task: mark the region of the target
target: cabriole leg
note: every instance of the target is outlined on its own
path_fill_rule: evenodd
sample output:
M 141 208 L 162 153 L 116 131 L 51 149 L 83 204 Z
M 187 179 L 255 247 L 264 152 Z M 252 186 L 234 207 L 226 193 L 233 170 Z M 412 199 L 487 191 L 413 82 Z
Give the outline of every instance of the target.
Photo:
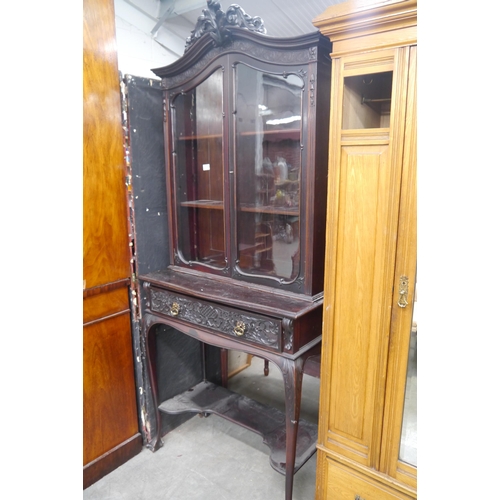
M 292 500 L 293 483 L 295 466 L 296 448 L 301 401 L 301 396 L 303 373 L 303 366 L 304 362 L 302 358 L 294 360 L 286 358 L 280 358 L 279 365 L 283 375 L 285 388 L 285 404 L 286 426 L 286 463 L 285 486 L 285 496 L 286 500 Z

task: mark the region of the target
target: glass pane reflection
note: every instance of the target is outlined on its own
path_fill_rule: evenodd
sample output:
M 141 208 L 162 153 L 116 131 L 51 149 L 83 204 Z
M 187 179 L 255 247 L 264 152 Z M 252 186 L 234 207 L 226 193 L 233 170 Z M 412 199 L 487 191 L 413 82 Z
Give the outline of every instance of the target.
M 223 150 L 222 145 L 223 123 L 222 69 L 219 69 L 192 90 L 178 94 L 173 101 L 174 117 L 174 142 L 173 163 L 175 168 L 176 184 L 178 247 L 180 257 L 185 261 L 197 262 L 216 268 L 224 268 L 226 264 L 224 225 L 223 174 Z
M 237 243 L 239 271 L 248 275 L 272 276 L 291 282 L 298 277 L 300 257 L 299 234 L 301 154 L 302 102 L 304 80 L 295 74 L 278 75 L 262 72 L 240 63 L 236 67 L 236 147 Z
M 413 316 L 410 340 L 407 373 L 404 407 L 403 419 L 400 448 L 400 460 L 417 467 L 417 313 L 416 290 L 415 292 L 415 299 L 413 305 Z

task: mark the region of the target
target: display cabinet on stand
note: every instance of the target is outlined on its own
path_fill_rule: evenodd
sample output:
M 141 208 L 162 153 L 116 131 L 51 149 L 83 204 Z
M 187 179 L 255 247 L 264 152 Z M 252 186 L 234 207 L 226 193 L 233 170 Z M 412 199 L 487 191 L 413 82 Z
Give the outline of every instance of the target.
M 163 249 L 168 265 L 138 273 L 142 331 L 146 347 L 146 360 L 155 409 L 148 444 L 154 450 L 161 445 L 160 421 L 163 415 L 214 413 L 259 433 L 270 449 L 270 465 L 286 476 L 286 499 L 292 499 L 293 475 L 316 451 L 317 425 L 299 419 L 303 368 L 319 355 L 321 346 L 330 88 L 330 41 L 318 32 L 287 39 L 266 36 L 262 18 L 248 16 L 235 4 L 224 13 L 217 2 L 209 1 L 187 43 L 185 55 L 173 64 L 153 70 L 160 78 L 163 95 L 168 237 L 169 245 Z M 232 349 L 257 356 L 278 366 L 284 378 L 285 413 L 227 390 L 226 353 Z M 155 364 L 158 324 L 173 334 L 198 341 L 202 347 L 199 360 L 203 376 L 197 383 L 165 399 L 158 388 L 164 381 Z M 220 348 L 222 372 L 219 381 L 205 373 L 206 349 Z

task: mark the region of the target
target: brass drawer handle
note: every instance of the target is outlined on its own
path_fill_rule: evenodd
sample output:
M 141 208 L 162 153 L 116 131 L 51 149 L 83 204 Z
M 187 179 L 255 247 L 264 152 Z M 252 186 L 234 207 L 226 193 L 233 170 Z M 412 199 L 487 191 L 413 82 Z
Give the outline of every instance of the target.
M 233 331 L 234 334 L 238 336 L 243 336 L 245 332 L 245 323 L 238 321 Z
M 179 314 L 180 310 L 180 305 L 176 302 L 174 302 L 171 307 L 170 312 L 170 313 L 172 316 L 176 316 Z

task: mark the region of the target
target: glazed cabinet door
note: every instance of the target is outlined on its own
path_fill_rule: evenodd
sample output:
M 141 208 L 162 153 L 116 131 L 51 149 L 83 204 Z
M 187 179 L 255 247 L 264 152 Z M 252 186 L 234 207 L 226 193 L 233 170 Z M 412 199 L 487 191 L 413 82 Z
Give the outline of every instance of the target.
M 225 161 L 223 153 L 224 110 L 224 72 L 220 66 L 207 71 L 201 79 L 172 92 L 170 97 L 171 137 L 172 144 L 170 158 L 172 169 L 170 194 L 174 196 L 175 216 L 173 225 L 175 233 L 172 241 L 176 242 L 173 259 L 178 264 L 197 267 L 207 271 L 220 272 L 227 268 L 226 227 L 226 202 L 224 194 L 225 176 Z
M 166 115 L 167 194 L 171 211 L 171 261 L 175 266 L 301 294 L 318 295 L 322 292 L 326 185 L 331 67 L 326 64 L 327 41 L 314 32 L 292 47 L 295 55 L 284 58 L 281 52 L 272 52 L 266 48 L 260 58 L 239 53 L 224 53 L 213 59 L 202 71 L 176 74 L 164 82 Z
M 298 278 L 300 255 L 300 208 L 302 157 L 301 139 L 302 135 L 304 79 L 295 72 L 278 69 L 263 71 L 243 62 L 234 64 L 234 76 L 236 100 L 234 114 L 235 144 L 236 230 L 236 270 L 240 275 L 266 278 L 278 282 L 291 284 Z

